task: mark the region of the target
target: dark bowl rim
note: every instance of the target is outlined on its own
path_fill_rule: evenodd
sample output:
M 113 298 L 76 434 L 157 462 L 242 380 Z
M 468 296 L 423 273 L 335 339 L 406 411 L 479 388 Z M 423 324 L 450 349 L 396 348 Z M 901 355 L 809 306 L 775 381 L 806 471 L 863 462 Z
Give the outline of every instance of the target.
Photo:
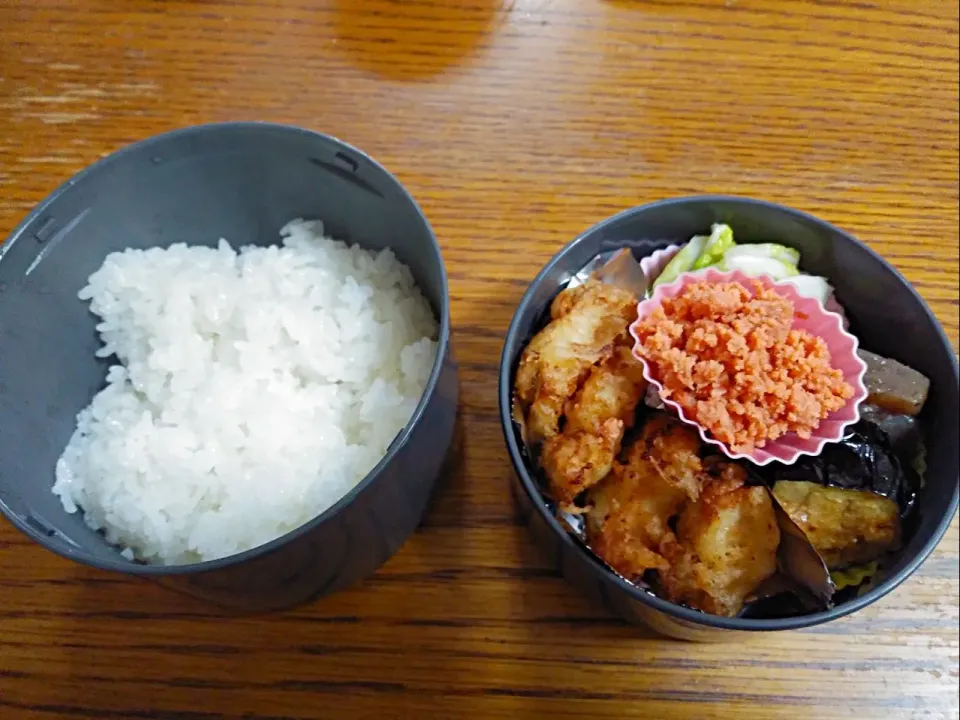
M 717 629 L 755 632 L 799 629 L 818 625 L 847 616 L 873 603 L 894 590 L 916 571 L 940 542 L 950 525 L 960 503 L 960 468 L 952 498 L 930 540 L 900 571 L 863 595 L 826 611 L 791 618 L 761 619 L 726 618 L 708 614 L 669 602 L 642 590 L 605 567 L 566 532 L 546 506 L 533 478 L 528 470 L 516 438 L 511 415 L 510 381 L 513 369 L 507 359 L 516 353 L 517 345 L 524 339 L 518 337 L 518 319 L 532 301 L 534 291 L 574 248 L 591 236 L 628 217 L 671 205 L 688 206 L 719 202 L 762 207 L 817 225 L 842 237 L 867 253 L 910 292 L 938 333 L 942 348 L 952 359 L 954 383 L 960 382 L 957 356 L 939 321 L 913 286 L 883 257 L 851 234 L 809 213 L 770 201 L 745 196 L 704 194 L 674 197 L 650 202 L 624 210 L 590 227 L 560 249 L 532 280 L 516 309 L 506 334 L 500 360 L 498 394 L 501 427 L 512 464 L 524 491 L 549 527 L 569 549 L 584 556 L 599 579 L 611 582 L 633 599 L 652 609 L 686 622 Z
M 29 212 L 0 246 L 0 263 L 5 254 L 39 216 L 66 191 L 95 173 L 101 172 L 127 156 L 180 137 L 225 131 L 252 130 L 296 136 L 309 140 L 331 141 L 342 149 L 363 159 L 386 176 L 415 211 L 427 230 L 429 241 L 439 263 L 442 296 L 437 353 L 427 384 L 411 418 L 393 440 L 384 456 L 350 491 L 331 507 L 305 523 L 273 540 L 245 551 L 217 559 L 181 565 L 150 565 L 121 560 L 95 560 L 78 551 L 51 545 L 46 535 L 23 522 L 0 501 L 0 513 L 22 532 L 45 548 L 63 557 L 94 568 L 138 576 L 157 577 L 203 573 L 241 564 L 276 550 L 331 520 L 372 484 L 407 444 L 415 426 L 419 423 L 436 390 L 449 350 L 451 333 L 449 280 L 438 238 L 421 207 L 395 175 L 365 152 L 336 137 L 296 125 L 259 121 L 231 121 L 186 126 L 148 137 L 121 147 L 83 169 L 64 182 Z

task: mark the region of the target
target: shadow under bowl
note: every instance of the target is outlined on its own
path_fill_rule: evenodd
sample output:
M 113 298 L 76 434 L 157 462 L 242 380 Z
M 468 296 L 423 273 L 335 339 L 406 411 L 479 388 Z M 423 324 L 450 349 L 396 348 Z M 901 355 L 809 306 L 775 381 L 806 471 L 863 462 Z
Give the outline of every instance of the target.
M 569 582 L 626 621 L 647 625 L 664 634 L 688 640 L 723 641 L 752 632 L 797 629 L 833 621 L 872 604 L 906 580 L 931 553 L 948 528 L 958 507 L 958 443 L 960 409 L 957 356 L 935 317 L 907 280 L 870 248 L 847 233 L 808 214 L 765 201 L 729 196 L 694 196 L 656 202 L 630 209 L 597 224 L 563 248 L 534 279 L 517 308 L 505 339 L 499 373 L 500 422 L 515 471 L 514 495 L 535 539 Z M 827 277 L 836 287 L 836 295 L 851 321 L 850 331 L 865 349 L 901 361 L 931 379 L 931 393 L 920 417 L 928 452 L 925 484 L 915 503 L 915 526 L 901 549 L 893 555 L 884 580 L 863 595 L 823 612 L 775 619 L 722 618 L 670 603 L 630 583 L 611 571 L 564 529 L 541 494 L 511 416 L 511 393 L 516 367 L 525 344 L 546 321 L 551 300 L 575 273 L 598 254 L 630 246 L 638 259 L 672 243 L 684 243 L 715 223 L 731 224 L 738 242 L 779 242 L 800 250 L 802 270 Z
M 288 607 L 343 588 L 368 576 L 392 556 L 419 524 L 438 478 L 451 458 L 459 385 L 451 345 L 447 276 L 436 237 L 416 202 L 391 174 L 365 154 L 333 138 L 296 127 L 259 123 L 229 123 L 191 127 L 151 138 L 118 151 L 72 178 L 29 214 L 0 249 L 0 489 L 0 512 L 34 541 L 65 557 L 97 568 L 150 578 L 170 587 L 244 612 Z M 270 543 L 221 559 L 172 567 L 131 562 L 84 523 L 80 513 L 68 514 L 52 491 L 55 463 L 74 430 L 77 414 L 104 385 L 109 360 L 94 358 L 99 345 L 95 318 L 76 295 L 109 252 L 182 243 L 213 246 L 223 237 L 234 246 L 278 244 L 280 228 L 293 218 L 322 219 L 327 235 L 376 251 L 389 246 L 411 271 L 439 321 L 439 350 L 424 393 L 412 417 L 374 469 L 339 502 L 309 522 Z

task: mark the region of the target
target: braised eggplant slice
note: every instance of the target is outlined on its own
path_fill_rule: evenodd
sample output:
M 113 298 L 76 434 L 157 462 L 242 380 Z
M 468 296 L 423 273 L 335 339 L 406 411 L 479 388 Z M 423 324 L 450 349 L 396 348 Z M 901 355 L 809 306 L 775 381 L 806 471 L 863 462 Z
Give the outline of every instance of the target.
M 804 531 L 793 519 L 773 494 L 772 501 L 780 532 L 781 541 L 778 551 L 778 564 L 780 571 L 793 580 L 808 593 L 823 609 L 831 606 L 836 587 L 828 567 L 818 550 L 814 547 Z
M 803 532 L 831 571 L 872 562 L 899 546 L 901 530 L 899 507 L 893 500 L 870 492 L 825 486 L 810 482 L 796 481 L 778 481 L 773 488 L 773 495 L 783 509 Z
M 920 479 L 915 469 L 902 461 L 895 451 L 888 435 L 876 423 L 863 419 L 850 427 L 842 440 L 826 446 L 818 457 L 802 457 L 792 465 L 772 464 L 758 471 L 770 486 L 781 480 L 805 481 L 839 488 L 868 491 L 895 501 L 902 515 L 908 514 L 920 485 Z

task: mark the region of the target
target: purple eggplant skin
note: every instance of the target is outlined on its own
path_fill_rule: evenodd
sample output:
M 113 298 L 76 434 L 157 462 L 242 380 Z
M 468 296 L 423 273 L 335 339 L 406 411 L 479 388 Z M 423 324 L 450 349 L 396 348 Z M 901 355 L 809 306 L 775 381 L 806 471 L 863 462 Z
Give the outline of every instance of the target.
M 872 492 L 894 500 L 899 506 L 903 518 L 912 510 L 921 482 L 920 477 L 907 458 L 900 456 L 895 450 L 889 434 L 871 419 L 862 419 L 847 429 L 841 441 L 826 446 L 819 456 L 803 457 L 790 466 L 774 463 L 762 469 L 761 473 L 768 485 L 780 480 L 808 481 L 828 486 Z

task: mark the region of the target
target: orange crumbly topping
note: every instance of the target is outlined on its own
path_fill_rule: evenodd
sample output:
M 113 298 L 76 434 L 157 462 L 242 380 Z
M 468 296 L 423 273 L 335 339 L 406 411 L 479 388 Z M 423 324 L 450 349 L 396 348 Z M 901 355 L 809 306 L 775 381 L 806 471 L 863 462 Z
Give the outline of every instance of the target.
M 805 440 L 829 414 L 842 408 L 855 392 L 839 370 L 832 368 L 829 349 L 823 340 L 805 331 L 791 329 L 794 316 L 793 302 L 755 281 L 753 294 L 739 282 L 717 283 L 699 282 L 688 285 L 677 297 L 665 299 L 660 307 L 636 325 L 637 352 L 650 364 L 654 376 L 663 386 L 662 396 L 678 404 L 688 416 L 734 452 L 748 453 L 792 431 Z

